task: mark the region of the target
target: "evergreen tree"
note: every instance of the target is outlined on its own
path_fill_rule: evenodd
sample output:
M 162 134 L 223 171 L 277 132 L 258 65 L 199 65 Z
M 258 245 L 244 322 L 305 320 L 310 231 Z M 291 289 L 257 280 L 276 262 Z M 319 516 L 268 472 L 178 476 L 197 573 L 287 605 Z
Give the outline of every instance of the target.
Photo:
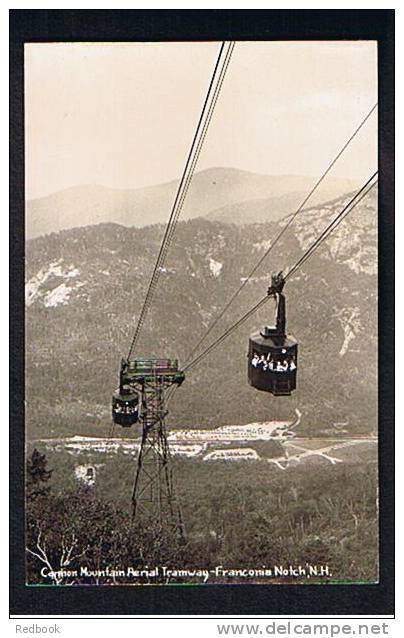
M 50 486 L 45 484 L 50 480 L 53 470 L 48 470 L 47 467 L 48 462 L 45 454 L 41 454 L 35 447 L 30 457 L 27 459 L 26 476 L 26 492 L 27 500 L 35 500 L 40 496 L 44 496 L 48 494 L 50 490 Z

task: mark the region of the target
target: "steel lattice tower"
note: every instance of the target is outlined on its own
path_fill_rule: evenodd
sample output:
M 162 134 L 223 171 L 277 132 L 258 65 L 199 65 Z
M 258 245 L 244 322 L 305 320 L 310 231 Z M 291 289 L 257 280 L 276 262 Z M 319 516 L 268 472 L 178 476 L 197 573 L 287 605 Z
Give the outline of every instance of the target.
M 175 493 L 169 445 L 167 439 L 167 432 L 165 419 L 168 414 L 165 403 L 165 395 L 168 388 L 178 381 L 178 377 L 183 380 L 183 373 L 176 371 L 159 371 L 158 366 L 153 366 L 152 370 L 138 378 L 132 378 L 130 386 L 138 393 L 140 400 L 140 420 L 142 427 L 142 437 L 136 472 L 132 499 L 133 511 L 133 519 L 138 520 L 153 522 L 153 527 L 159 529 L 170 528 L 184 538 L 185 534 L 179 505 Z

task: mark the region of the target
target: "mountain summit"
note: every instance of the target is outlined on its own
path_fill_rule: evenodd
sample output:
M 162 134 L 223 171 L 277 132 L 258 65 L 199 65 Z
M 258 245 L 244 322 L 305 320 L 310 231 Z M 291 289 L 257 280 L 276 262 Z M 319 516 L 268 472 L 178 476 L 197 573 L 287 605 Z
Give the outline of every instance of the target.
M 69 188 L 42 198 L 28 200 L 26 204 L 26 235 L 29 239 L 66 229 L 104 223 L 116 223 L 129 227 L 143 227 L 151 224 L 165 223 L 168 219 L 178 185 L 178 180 L 137 189 L 114 189 L 96 185 L 84 185 Z M 237 223 L 244 223 L 274 221 L 293 211 L 312 188 L 316 178 L 291 175 L 267 176 L 231 168 L 211 168 L 194 174 L 181 216 L 182 220 L 205 216 L 210 220 Z M 356 184 L 348 179 L 328 178 L 309 204 L 317 204 L 329 200 L 355 189 Z

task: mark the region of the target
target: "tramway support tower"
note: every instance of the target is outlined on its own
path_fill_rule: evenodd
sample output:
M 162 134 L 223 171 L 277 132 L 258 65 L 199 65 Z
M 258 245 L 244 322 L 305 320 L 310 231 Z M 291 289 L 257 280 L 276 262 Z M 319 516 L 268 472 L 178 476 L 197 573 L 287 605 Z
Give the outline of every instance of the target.
M 165 404 L 166 389 L 174 385 L 181 385 L 185 377 L 184 372 L 179 369 L 177 359 L 147 359 L 138 358 L 131 360 L 121 360 L 120 387 L 127 391 L 129 395 L 138 397 L 138 403 L 136 419 L 140 421 L 142 428 L 142 437 L 136 472 L 132 499 L 134 519 L 152 519 L 157 528 L 171 527 L 177 530 L 182 537 L 184 533 L 180 510 L 175 494 L 165 419 L 167 412 Z

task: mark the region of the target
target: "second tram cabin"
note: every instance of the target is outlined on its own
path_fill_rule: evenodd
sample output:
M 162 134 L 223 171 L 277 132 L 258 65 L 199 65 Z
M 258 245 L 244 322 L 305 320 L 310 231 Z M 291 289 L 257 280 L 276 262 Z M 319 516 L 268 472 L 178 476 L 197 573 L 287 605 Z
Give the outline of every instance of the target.
M 139 415 L 139 401 L 138 394 L 131 389 L 124 386 L 123 388 L 119 389 L 113 394 L 112 401 L 112 416 L 114 423 L 123 427 L 130 427 L 138 421 Z
M 146 359 L 138 358 L 131 360 L 122 359 L 121 364 L 119 378 L 119 389 L 113 394 L 112 401 L 112 416 L 114 423 L 124 427 L 130 427 L 136 423 L 139 419 L 140 398 L 145 384 L 152 382 L 157 378 L 167 385 L 174 384 L 181 385 L 185 377 L 184 372 L 178 368 L 178 359 Z
M 276 317 L 276 325 L 272 327 L 265 326 L 260 332 L 252 334 L 249 340 L 248 363 L 248 378 L 250 385 L 259 390 L 266 391 L 276 396 L 290 395 L 296 388 L 297 358 L 298 344 L 294 337 L 286 334 L 286 305 L 285 298 L 282 292 L 285 281 L 282 272 L 272 276 L 272 284 L 268 291 L 268 296 L 274 296 L 277 302 Z

